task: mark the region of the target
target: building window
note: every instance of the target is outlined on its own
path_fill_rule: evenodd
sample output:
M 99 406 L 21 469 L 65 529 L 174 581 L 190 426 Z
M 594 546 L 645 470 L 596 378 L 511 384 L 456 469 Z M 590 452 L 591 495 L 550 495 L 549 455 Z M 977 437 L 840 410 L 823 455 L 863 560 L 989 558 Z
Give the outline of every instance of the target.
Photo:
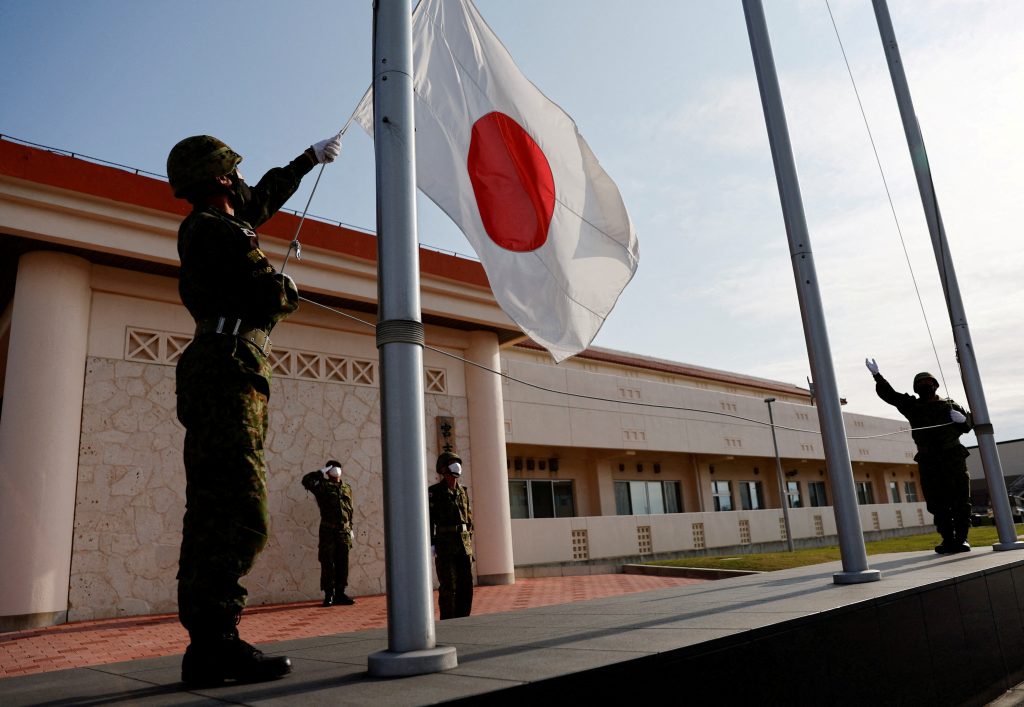
M 513 519 L 534 518 L 574 517 L 576 515 L 573 494 L 573 482 L 569 480 L 550 481 L 546 480 L 511 480 L 509 484 L 510 514 Z
M 916 482 L 910 481 L 904 481 L 904 493 L 905 501 L 908 503 L 918 502 Z
M 819 507 L 828 506 L 828 502 L 825 482 L 821 481 L 813 481 L 807 483 L 809 502 L 811 507 Z
M 731 494 L 731 481 L 711 481 L 711 488 L 714 506 L 714 511 L 733 511 L 733 504 Z
M 680 485 L 678 481 L 616 481 L 614 485 L 616 504 L 616 514 L 621 515 L 639 515 L 673 513 L 681 513 Z
M 888 485 L 889 487 L 890 499 L 892 503 L 901 503 L 899 485 L 897 481 L 889 481 Z
M 759 481 L 742 481 L 738 483 L 742 510 L 759 510 L 765 508 L 764 498 L 762 491 L 762 483 Z
M 858 481 L 856 484 L 856 490 L 858 502 L 861 505 L 874 504 L 874 500 L 873 489 L 870 482 L 864 481 Z
M 792 480 L 786 482 L 786 490 L 788 502 L 790 508 L 798 508 L 802 507 L 802 501 L 800 493 L 800 486 L 798 481 Z

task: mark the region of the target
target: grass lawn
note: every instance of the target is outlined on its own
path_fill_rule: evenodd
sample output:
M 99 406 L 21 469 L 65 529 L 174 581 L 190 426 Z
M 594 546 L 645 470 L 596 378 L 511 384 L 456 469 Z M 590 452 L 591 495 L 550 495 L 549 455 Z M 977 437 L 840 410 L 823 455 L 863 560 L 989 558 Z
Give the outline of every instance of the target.
M 770 571 L 840 560 L 839 546 L 827 547 L 780 552 L 711 557 L 694 557 L 645 563 L 654 565 L 763 571 Z M 870 542 L 866 543 L 867 555 L 932 550 L 941 540 L 937 532 Z M 970 529 L 969 542 L 975 547 L 987 547 L 999 541 L 996 526 L 981 526 Z M 1015 526 L 1018 537 L 1024 532 L 1024 524 Z

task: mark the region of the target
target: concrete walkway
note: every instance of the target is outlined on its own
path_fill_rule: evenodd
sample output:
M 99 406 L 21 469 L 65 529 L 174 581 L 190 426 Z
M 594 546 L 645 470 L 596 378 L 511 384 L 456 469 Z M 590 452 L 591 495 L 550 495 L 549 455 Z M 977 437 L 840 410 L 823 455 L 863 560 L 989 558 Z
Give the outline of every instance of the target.
M 842 569 L 835 563 L 712 582 L 678 583 L 639 593 L 621 593 L 576 602 L 522 607 L 438 623 L 437 643 L 457 647 L 459 666 L 447 672 L 399 679 L 375 679 L 366 674 L 367 655 L 387 647 L 386 632 L 380 628 L 292 639 L 260 646 L 293 657 L 294 674 L 275 682 L 187 691 L 179 681 L 180 654 L 55 672 L 43 672 L 0 680 L 0 705 L 65 704 L 419 705 L 446 702 L 489 705 L 626 699 L 651 700 L 674 684 L 695 704 L 985 704 L 1016 683 L 999 676 L 1023 672 L 1024 553 L 977 549 L 970 554 L 942 557 L 927 552 L 872 556 L 870 566 L 883 572 L 882 582 L 844 586 L 833 584 L 832 574 Z M 322 608 L 306 605 L 290 609 L 268 608 L 243 620 L 243 633 L 252 638 L 257 622 L 276 623 L 291 611 L 318 625 L 317 617 L 371 610 L 373 599 L 362 599 L 356 607 Z M 563 583 L 584 600 L 588 583 L 609 585 L 634 579 L 632 575 L 523 581 L 514 586 L 536 595 L 531 583 Z M 960 676 L 940 663 L 947 658 L 969 674 L 992 673 L 982 692 L 965 692 Z M 939 644 L 935 627 L 949 635 L 941 653 L 927 654 Z M 988 612 L 998 605 L 1002 620 L 993 624 Z
M 180 656 L 189 638 L 174 614 L 78 622 L 41 629 L 0 633 L 0 678 L 172 655 Z M 291 640 L 350 633 L 387 626 L 386 596 L 358 597 L 355 605 L 323 608 L 319 601 L 255 607 L 246 610 L 240 628 L 243 639 L 258 645 Z M 520 579 L 514 585 L 476 587 L 473 614 L 477 616 L 627 594 L 696 583 L 701 580 L 616 574 Z

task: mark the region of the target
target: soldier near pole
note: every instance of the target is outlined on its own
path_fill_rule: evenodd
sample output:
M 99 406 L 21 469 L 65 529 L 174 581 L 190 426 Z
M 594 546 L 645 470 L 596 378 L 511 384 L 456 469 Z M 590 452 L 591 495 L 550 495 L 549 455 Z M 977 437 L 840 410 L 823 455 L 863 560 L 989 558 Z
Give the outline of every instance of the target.
M 171 149 L 166 167 L 174 196 L 187 200 L 194 208 L 179 227 L 180 297 L 197 324 L 194 338 L 178 361 L 176 373 L 177 414 L 186 431 L 183 455 L 186 475 L 186 502 L 178 576 L 179 619 L 191 638 L 182 663 L 182 681 L 190 685 L 216 685 L 226 680 L 255 681 L 281 677 L 292 670 L 289 658 L 268 656 L 240 639 L 237 627 L 248 595 L 238 580 L 249 572 L 268 539 L 267 474 L 263 445 L 267 429 L 271 371 L 269 334 L 276 323 L 298 308 L 298 291 L 290 278 L 275 271 L 260 247 L 255 229 L 269 219 L 296 190 L 302 178 L 317 164 L 333 161 L 340 151 L 340 135 L 311 146 L 285 167 L 272 169 L 251 189 L 237 169 L 242 157 L 217 138 L 203 135 L 186 138 Z
M 435 567 L 439 585 L 439 607 L 441 620 L 471 615 L 473 591 L 472 565 L 473 561 L 473 521 L 467 491 L 458 481 L 462 474 L 462 459 L 456 454 L 446 450 L 440 454 L 436 462 L 436 471 L 443 479 L 428 488 L 429 516 L 432 544 L 435 556 Z
M 917 373 L 913 382 L 913 388 L 917 396 L 896 392 L 881 374 L 875 359 L 866 359 L 865 364 L 876 382 L 876 393 L 884 401 L 895 407 L 911 424 L 913 438 L 919 451 L 914 458 L 917 464 L 928 511 L 933 514 L 936 528 L 942 538 L 942 543 L 935 547 L 935 552 L 945 554 L 971 551 L 971 547 L 967 540 L 970 523 L 971 502 L 970 497 L 970 479 L 966 464 L 969 453 L 959 440 L 960 436 L 971 430 L 970 413 L 950 399 L 937 396 L 938 381 L 930 372 Z
M 345 592 L 348 578 L 349 556 L 353 535 L 353 501 L 351 488 L 343 481 L 341 463 L 330 459 L 323 467 L 304 475 L 301 480 L 302 486 L 314 495 L 319 508 L 320 514 L 318 556 L 321 567 L 320 585 L 324 595 L 323 606 L 342 605 L 351 605 L 355 603 Z

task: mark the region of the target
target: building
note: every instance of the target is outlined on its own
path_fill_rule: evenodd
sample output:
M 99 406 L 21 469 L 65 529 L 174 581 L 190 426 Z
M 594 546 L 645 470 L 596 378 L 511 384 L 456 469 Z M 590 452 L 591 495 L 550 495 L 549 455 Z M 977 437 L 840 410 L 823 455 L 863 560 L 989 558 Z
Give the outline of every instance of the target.
M 176 565 L 184 501 L 183 430 L 175 419 L 174 364 L 192 336 L 193 322 L 177 297 L 176 231 L 187 209 L 160 179 L 0 139 L 0 432 L 0 629 L 174 610 Z M 558 366 L 522 336 L 495 304 L 481 266 L 475 261 L 421 249 L 428 459 L 451 442 L 465 459 L 477 526 L 477 578 L 480 583 L 506 583 L 521 575 L 579 572 L 629 559 L 728 548 L 770 547 L 786 540 L 781 498 L 787 497 L 794 540 L 819 543 L 836 533 L 822 445 L 808 391 L 788 384 L 595 348 Z M 376 256 L 374 236 L 308 218 L 301 234 L 305 257 L 288 268 L 310 302 L 274 330 L 270 435 L 267 440 L 272 537 L 246 584 L 254 603 L 303 600 L 317 593 L 316 506 L 299 485 L 299 477 L 332 457 L 342 460 L 356 499 L 356 542 L 352 553 L 350 587 L 357 595 L 385 590 L 378 377 L 375 338 Z M 890 532 L 926 525 L 910 437 L 900 420 L 845 414 L 864 530 Z M 273 262 L 281 262 L 299 219 L 281 213 L 260 229 L 261 244 Z M 772 396 L 786 489 L 778 484 L 765 398 Z
M 1000 459 L 1004 480 L 1010 499 L 1010 504 L 1015 522 L 1024 522 L 1024 439 L 1000 441 L 996 446 Z M 972 503 L 977 511 L 982 512 L 991 506 L 989 489 L 978 446 L 967 447 L 970 455 L 966 461 L 971 480 L 971 491 Z

